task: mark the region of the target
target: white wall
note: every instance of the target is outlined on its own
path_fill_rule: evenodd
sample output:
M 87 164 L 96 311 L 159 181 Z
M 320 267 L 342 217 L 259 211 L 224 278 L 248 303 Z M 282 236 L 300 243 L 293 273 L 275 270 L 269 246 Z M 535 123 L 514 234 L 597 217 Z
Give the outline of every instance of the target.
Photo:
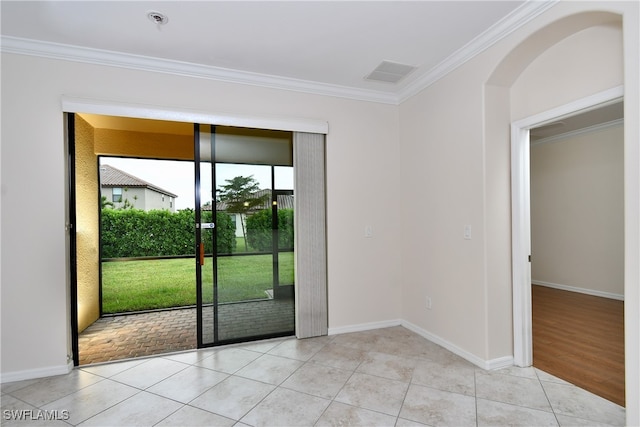
M 622 299 L 624 294 L 624 222 L 623 125 L 618 125 L 583 133 L 546 143 L 534 144 L 531 148 L 531 194 L 532 282 L 569 289 L 578 287 L 580 292 L 613 298 Z
M 482 359 L 487 359 L 485 289 L 485 270 L 484 249 L 486 242 L 484 226 L 483 198 L 482 75 L 478 73 L 483 67 L 488 74 L 489 68 L 482 64 L 468 65 L 458 69 L 401 105 L 401 155 L 403 188 L 400 194 L 404 217 L 413 219 L 403 223 L 402 235 L 404 299 L 403 313 L 406 320 L 436 336 L 443 338 L 465 351 Z M 464 225 L 471 225 L 471 240 L 464 240 Z M 426 297 L 431 297 L 432 309 L 426 309 Z M 509 347 L 504 347 L 502 355 L 509 354 Z
M 536 114 L 598 92 L 623 84 L 623 44 L 622 29 L 619 23 L 605 24 L 588 28 L 571 35 L 545 51 L 528 66 L 513 85 L 511 90 L 512 108 L 512 119 L 516 120 Z
M 175 212 L 175 204 L 172 196 L 166 195 L 153 190 L 146 188 L 140 197 L 144 198 L 142 199 L 143 205 L 147 211 L 152 210 L 167 210 L 171 212 Z M 130 192 L 133 189 L 129 189 Z
M 16 56 L 5 54 L 2 59 L 2 374 L 62 366 L 66 361 L 68 328 L 64 252 L 64 178 L 60 95 L 66 95 L 216 112 L 315 118 L 329 121 L 327 148 L 329 300 L 330 328 L 402 318 L 420 330 L 449 343 L 470 358 L 500 365 L 513 354 L 510 279 L 509 122 L 622 83 L 619 66 L 597 61 L 580 70 L 580 78 L 566 77 L 550 85 L 527 85 L 502 59 L 519 60 L 509 54 L 537 31 L 559 19 L 586 10 L 611 10 L 623 13 L 625 110 L 625 286 L 627 424 L 640 425 L 640 188 L 639 69 L 640 68 L 638 2 L 559 2 L 556 6 L 398 107 L 172 76 Z M 589 48 L 561 58 L 570 68 L 573 55 L 592 55 L 598 58 L 620 55 L 592 38 L 597 32 L 588 32 L 578 44 L 589 43 Z M 26 210 L 40 186 L 44 176 L 53 190 L 39 195 L 41 204 L 50 207 L 46 224 L 37 211 Z M 43 257 L 37 270 L 24 252 L 6 250 L 37 240 Z M 374 238 L 364 239 L 364 225 L 373 225 Z M 463 226 L 472 225 L 472 240 L 463 239 Z M 426 296 L 432 297 L 432 310 L 425 309 Z M 14 224 L 30 224 L 24 229 Z
M 385 209 L 384 197 L 399 189 L 398 116 L 395 106 L 229 84 L 207 80 L 44 59 L 3 53 L 2 60 L 2 296 L 2 373 L 4 381 L 26 375 L 59 373 L 67 364 L 69 324 L 65 254 L 65 186 L 62 95 L 216 113 L 327 120 L 330 126 L 327 142 L 329 328 L 400 319 L 400 258 L 397 246 L 400 218 L 396 209 Z M 38 252 L 37 269 L 31 254 L 22 249 L 34 244 Z M 364 238 L 364 225 L 373 225 L 374 238 Z M 46 216 L 39 209 L 27 209 L 37 201 L 38 206 L 47 206 Z M 44 179 L 48 190 L 43 191 Z
M 640 423 L 639 361 L 640 312 L 638 230 L 640 183 L 638 173 L 640 169 L 638 117 L 638 4 L 630 2 L 560 2 L 554 7 L 400 106 L 400 145 L 403 188 L 401 202 L 404 217 L 416 217 L 420 224 L 404 223 L 402 231 L 403 317 L 425 335 L 439 338 L 447 345 L 490 366 L 500 365 L 513 356 L 511 281 L 510 154 L 509 125 L 514 121 L 623 84 L 625 88 L 625 117 L 634 117 L 625 123 L 625 212 L 626 224 L 625 277 L 628 422 L 633 425 Z M 609 25 L 578 31 L 605 16 L 599 13 L 579 15 L 582 11 L 612 11 L 623 15 L 624 28 Z M 472 240 L 463 239 L 464 224 L 472 226 Z M 427 310 L 425 300 L 427 296 L 432 298 L 432 308 Z M 576 19 L 562 20 L 576 14 Z

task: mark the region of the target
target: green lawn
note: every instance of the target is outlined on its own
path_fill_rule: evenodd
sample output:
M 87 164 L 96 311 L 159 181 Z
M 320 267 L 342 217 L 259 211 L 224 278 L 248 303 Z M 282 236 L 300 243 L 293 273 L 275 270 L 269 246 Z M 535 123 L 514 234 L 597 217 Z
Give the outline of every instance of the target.
M 195 261 L 190 259 L 143 260 L 102 263 L 102 297 L 104 313 L 115 313 L 192 305 L 196 304 Z M 272 255 L 250 255 L 252 256 L 218 257 L 218 294 L 220 302 L 230 302 L 261 298 L 266 298 L 265 290 L 272 288 Z M 280 284 L 293 284 L 294 270 L 293 252 L 279 254 Z M 203 300 L 211 303 L 213 291 L 212 280 L 213 274 L 211 258 L 206 258 L 203 270 Z
M 249 252 L 254 251 L 254 250 L 251 246 L 247 245 L 247 251 L 245 248 L 245 241 L 244 237 L 236 237 L 236 245 L 234 250 L 233 251 L 234 253 L 238 253 Z

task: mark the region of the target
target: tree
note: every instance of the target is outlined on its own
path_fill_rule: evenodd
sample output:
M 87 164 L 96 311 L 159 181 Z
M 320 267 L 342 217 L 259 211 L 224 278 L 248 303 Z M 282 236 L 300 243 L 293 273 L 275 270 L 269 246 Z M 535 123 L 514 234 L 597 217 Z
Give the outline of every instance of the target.
M 124 198 L 122 206 L 121 205 L 118 209 L 122 210 L 133 209 L 135 208 L 135 201 L 137 201 L 137 196 L 134 195 L 133 200 L 134 198 L 134 203 L 131 203 L 128 198 Z M 128 189 L 126 186 L 124 189 L 125 194 L 127 191 L 128 193 Z
M 226 179 L 227 184 L 221 186 L 217 191 L 219 195 L 219 201 L 226 203 L 226 212 L 238 214 L 240 221 L 245 244 L 245 250 L 248 250 L 245 220 L 245 216 L 249 213 L 263 207 L 265 200 L 269 194 L 259 195 L 260 189 L 258 183 L 252 175 L 248 177 L 238 176 L 232 179 Z
M 106 196 L 101 196 L 101 209 L 105 209 L 109 208 L 113 209 L 115 207 L 113 203 L 110 201 L 108 201 Z
M 106 196 L 101 196 L 101 209 L 116 209 L 120 210 L 135 209 L 135 203 L 138 199 L 139 196 L 133 195 L 134 203 L 132 203 L 126 198 L 122 201 L 122 205 L 116 208 L 116 204 L 108 200 Z M 128 188 L 125 188 L 124 191 L 128 191 Z

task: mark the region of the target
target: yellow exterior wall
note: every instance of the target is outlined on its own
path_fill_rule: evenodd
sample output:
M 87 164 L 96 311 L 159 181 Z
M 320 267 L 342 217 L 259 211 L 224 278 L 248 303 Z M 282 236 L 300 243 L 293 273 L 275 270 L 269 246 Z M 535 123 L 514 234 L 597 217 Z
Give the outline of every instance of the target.
M 193 135 L 176 135 L 105 129 L 95 129 L 95 154 L 100 155 L 123 156 L 160 159 L 189 160 L 193 160 Z
M 97 157 L 94 151 L 94 129 L 80 117 L 76 114 L 75 125 L 75 149 L 76 209 L 77 278 L 78 314 L 78 331 L 81 332 L 99 318 L 99 285 L 100 281 L 99 272 L 100 261 L 99 256 L 99 209 L 98 202 L 99 198 Z
M 95 128 L 76 113 L 75 130 L 76 192 L 76 218 L 78 321 L 78 331 L 81 332 L 98 319 L 100 315 L 99 287 L 100 283 L 100 244 L 99 201 L 98 156 L 103 155 L 162 159 L 193 160 L 193 135 L 176 135 Z

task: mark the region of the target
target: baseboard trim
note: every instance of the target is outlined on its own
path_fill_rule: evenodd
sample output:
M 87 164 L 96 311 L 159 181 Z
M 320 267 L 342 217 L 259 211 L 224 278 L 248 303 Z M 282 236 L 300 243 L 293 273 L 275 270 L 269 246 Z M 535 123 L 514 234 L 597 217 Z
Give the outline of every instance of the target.
M 396 319 L 379 322 L 374 322 L 331 328 L 327 331 L 329 335 L 337 335 L 347 333 L 359 332 L 397 326 L 402 326 L 412 331 L 426 339 L 439 345 L 479 367 L 486 370 L 494 370 L 503 368 L 513 366 L 514 362 L 513 356 L 511 355 L 489 360 L 484 360 L 469 352 L 423 329 L 412 323 L 402 319 Z
M 412 331 L 426 339 L 445 348 L 446 349 L 485 370 L 494 370 L 503 368 L 513 366 L 514 360 L 512 355 L 489 360 L 485 360 L 471 353 L 440 337 L 425 330 L 410 322 L 402 320 L 402 326 Z
M 403 322 L 401 319 L 394 319 L 396 320 L 391 320 L 358 324 L 332 328 L 328 328 L 328 335 L 335 335 L 347 333 L 358 332 L 397 326 L 401 326 Z
M 514 360 L 513 356 L 504 356 L 499 358 L 487 360 L 485 363 L 486 367 L 485 370 L 496 370 L 500 369 L 514 366 Z
M 410 322 L 400 319 L 394 319 L 385 321 L 365 323 L 332 328 L 328 328 L 328 335 L 336 335 L 398 326 L 402 326 L 412 331 L 426 339 L 439 345 L 479 367 L 486 370 L 494 370 L 506 367 L 513 366 L 513 356 L 506 356 L 489 360 L 484 360 L 438 336 L 427 331 Z M 66 365 L 55 366 L 44 368 L 12 372 L 2 373 L 0 377 L 0 383 L 5 383 L 67 374 L 72 371 L 74 366 L 72 361 Z
M 544 281 L 532 280 L 532 284 L 562 290 L 585 294 L 600 297 L 617 300 L 624 301 L 624 295 L 616 294 L 608 292 L 601 291 L 583 288 L 560 284 L 553 283 Z
M 69 362 L 68 364 L 43 368 L 25 370 L 12 372 L 2 373 L 0 377 L 0 383 L 5 383 L 26 380 L 34 379 L 67 374 L 72 371 L 74 367 L 73 362 Z

